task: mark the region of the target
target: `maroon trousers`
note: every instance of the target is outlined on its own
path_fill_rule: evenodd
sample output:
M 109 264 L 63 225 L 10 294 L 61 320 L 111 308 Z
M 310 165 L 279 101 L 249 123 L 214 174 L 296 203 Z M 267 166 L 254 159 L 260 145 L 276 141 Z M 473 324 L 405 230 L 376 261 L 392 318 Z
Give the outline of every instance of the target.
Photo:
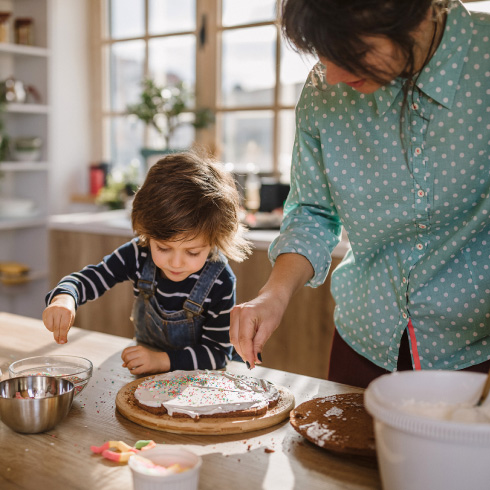
M 350 347 L 335 330 L 331 352 L 328 380 L 359 387 L 364 388 L 373 380 L 382 375 L 390 372 L 378 366 L 359 354 Z M 413 369 L 407 332 L 406 329 L 401 340 L 397 369 L 400 371 Z M 469 367 L 463 370 L 470 371 L 487 373 L 490 368 L 490 360 L 477 365 Z

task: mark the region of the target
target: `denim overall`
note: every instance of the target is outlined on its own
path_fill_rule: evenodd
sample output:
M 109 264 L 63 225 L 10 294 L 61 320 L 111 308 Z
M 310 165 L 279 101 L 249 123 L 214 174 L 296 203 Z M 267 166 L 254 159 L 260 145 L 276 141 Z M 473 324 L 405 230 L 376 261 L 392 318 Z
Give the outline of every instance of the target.
M 157 284 L 157 275 L 159 271 L 149 255 L 143 268 L 142 274 L 136 285 L 140 294 L 135 298 L 131 318 L 135 327 L 135 336 L 137 341 L 165 351 L 180 349 L 200 343 L 202 332 L 202 326 L 205 319 L 201 314 L 203 310 L 203 305 L 216 279 L 227 265 L 227 258 L 220 253 L 218 261 L 211 261 L 207 262 L 200 274 L 200 276 L 183 305 L 183 310 L 177 311 L 167 311 L 159 306 L 155 297 L 155 291 Z

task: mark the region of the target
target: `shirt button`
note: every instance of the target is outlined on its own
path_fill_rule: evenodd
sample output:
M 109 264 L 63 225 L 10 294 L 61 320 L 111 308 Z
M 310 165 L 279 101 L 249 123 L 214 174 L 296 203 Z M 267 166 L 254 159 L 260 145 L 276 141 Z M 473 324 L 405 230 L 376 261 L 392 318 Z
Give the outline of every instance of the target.
M 409 318 L 407 317 L 409 316 L 405 313 L 402 313 L 402 317 L 405 319 Z
M 422 229 L 426 229 L 426 225 L 422 224 L 419 224 L 419 228 Z
M 418 110 L 419 107 L 417 103 L 413 103 L 412 105 L 412 109 L 414 110 Z
M 417 194 L 419 197 L 423 197 L 425 194 L 426 193 L 422 190 L 419 190 L 417 193 Z
M 404 283 L 408 282 L 407 281 L 407 280 L 404 276 L 402 279 L 403 284 Z
M 421 152 L 421 148 L 417 147 L 414 151 L 415 155 L 420 155 L 422 151 Z
M 417 242 L 416 247 L 418 250 L 422 250 L 424 247 L 422 244 L 418 243 Z

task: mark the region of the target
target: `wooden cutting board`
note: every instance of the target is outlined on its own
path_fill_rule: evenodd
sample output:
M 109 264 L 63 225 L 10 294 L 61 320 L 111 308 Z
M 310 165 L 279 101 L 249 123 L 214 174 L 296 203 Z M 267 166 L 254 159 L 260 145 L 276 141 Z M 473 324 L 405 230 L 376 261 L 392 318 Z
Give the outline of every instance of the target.
M 148 428 L 168 432 L 201 435 L 215 435 L 243 433 L 271 427 L 289 418 L 289 413 L 294 407 L 295 402 L 293 394 L 284 387 L 276 386 L 280 393 L 279 403 L 262 416 L 251 417 L 219 418 L 203 418 L 196 420 L 189 418 L 175 418 L 168 415 L 155 415 L 145 411 L 134 403 L 133 394 L 137 386 L 145 380 L 154 376 L 134 380 L 120 389 L 116 398 L 116 407 L 119 413 L 131 421 Z

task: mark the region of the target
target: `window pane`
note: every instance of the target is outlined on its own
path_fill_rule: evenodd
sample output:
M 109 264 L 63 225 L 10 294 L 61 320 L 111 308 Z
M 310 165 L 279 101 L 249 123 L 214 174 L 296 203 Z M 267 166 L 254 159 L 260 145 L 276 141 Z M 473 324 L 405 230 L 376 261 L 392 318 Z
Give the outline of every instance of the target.
M 280 112 L 279 119 L 279 144 L 278 167 L 281 177 L 281 181 L 286 182 L 290 182 L 290 176 L 291 158 L 293 149 L 295 133 L 295 110 L 284 110 Z
M 183 150 L 191 148 L 193 142 L 195 138 L 195 128 L 190 124 L 193 120 L 192 114 L 184 113 L 179 116 L 179 119 L 182 123 L 175 131 L 172 136 L 169 143 L 169 147 L 174 150 Z M 149 148 L 162 149 L 167 147 L 164 137 L 153 128 L 149 127 Z M 159 127 L 163 128 L 164 132 L 166 127 L 164 117 L 158 120 Z
M 243 111 L 241 112 L 223 113 L 221 117 L 221 125 L 222 161 L 228 163 L 233 163 L 236 169 L 240 170 L 247 168 L 248 164 L 253 163 L 260 172 L 271 172 L 273 167 L 273 113 L 270 111 Z
M 111 37 L 116 39 L 134 37 L 139 37 L 143 36 L 145 31 L 144 22 L 144 0 L 110 0 L 109 22 L 110 36 Z
M 490 1 L 488 0 L 484 0 L 486 1 L 468 2 L 467 1 L 466 6 L 469 10 L 473 11 L 482 12 L 486 12 L 490 13 Z
M 280 100 L 283 105 L 295 105 L 298 99 L 309 72 L 316 62 L 314 56 L 301 55 L 297 53 L 286 43 L 282 43 L 281 48 L 281 66 L 280 75 L 281 79 L 280 96 Z
M 195 0 L 150 0 L 149 5 L 149 32 L 151 35 L 195 30 L 195 19 L 196 15 L 195 8 Z
M 273 104 L 274 98 L 275 72 L 275 55 L 276 29 L 273 25 L 243 29 L 232 30 L 223 32 L 222 39 L 222 88 L 221 92 L 222 104 L 226 106 L 257 106 Z
M 118 165 L 125 166 L 129 165 L 134 160 L 142 161 L 140 151 L 143 146 L 143 138 L 144 126 L 138 119 L 126 116 L 106 118 L 104 123 L 106 136 L 105 141 L 109 141 L 109 154 L 105 152 L 105 157 L 114 166 Z
M 223 0 L 222 7 L 223 11 L 222 20 L 222 26 L 241 25 L 251 23 L 275 20 L 276 16 L 275 8 L 276 0 Z
M 156 83 L 163 85 L 175 85 L 182 81 L 191 87 L 195 86 L 195 35 L 183 35 L 173 37 L 149 40 L 149 68 L 150 76 L 154 79 Z
M 141 82 L 144 76 L 144 67 L 145 45 L 141 39 L 136 41 L 131 41 L 115 43 L 110 47 L 110 110 L 114 112 L 125 111 L 127 105 L 138 101 L 140 90 L 141 92 Z

